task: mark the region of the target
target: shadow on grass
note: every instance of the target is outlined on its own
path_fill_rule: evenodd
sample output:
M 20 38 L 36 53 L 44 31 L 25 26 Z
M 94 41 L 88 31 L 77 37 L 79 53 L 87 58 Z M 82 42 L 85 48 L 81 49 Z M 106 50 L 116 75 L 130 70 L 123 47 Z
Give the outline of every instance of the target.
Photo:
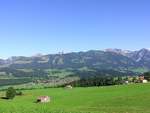
M 0 97 L 0 99 L 3 99 L 8 100 L 10 98 L 4 97 Z

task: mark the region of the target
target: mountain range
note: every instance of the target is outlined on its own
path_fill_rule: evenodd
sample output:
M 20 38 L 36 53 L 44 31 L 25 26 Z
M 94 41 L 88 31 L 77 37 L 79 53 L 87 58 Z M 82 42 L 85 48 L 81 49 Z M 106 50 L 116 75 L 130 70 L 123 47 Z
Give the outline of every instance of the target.
M 85 52 L 79 52 L 65 53 L 42 55 L 38 55 L 30 57 L 20 56 L 12 57 L 8 59 L 4 60 L 5 59 L 0 59 L 0 76 L 6 76 L 4 75 L 15 76 L 22 76 L 24 75 L 29 76 L 31 73 L 32 77 L 34 73 L 35 77 L 37 74 L 36 72 L 38 71 L 42 74 L 38 76 L 50 75 L 54 75 L 51 73 L 58 71 L 57 73 L 59 76 L 60 70 L 62 70 L 68 73 L 77 72 L 90 72 L 94 72 L 98 70 L 99 71 L 107 72 L 106 70 L 129 74 L 139 74 L 150 70 L 150 50 L 148 49 L 143 48 L 143 49 L 137 51 L 133 51 L 118 49 L 114 49 L 96 50 L 92 50 Z

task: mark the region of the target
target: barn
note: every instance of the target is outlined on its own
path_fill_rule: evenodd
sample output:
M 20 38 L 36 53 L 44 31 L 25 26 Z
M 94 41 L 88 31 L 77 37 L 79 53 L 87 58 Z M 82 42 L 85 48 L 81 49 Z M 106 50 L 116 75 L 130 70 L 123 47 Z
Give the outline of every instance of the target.
M 37 102 L 45 103 L 50 102 L 50 97 L 48 96 L 41 96 L 37 98 Z

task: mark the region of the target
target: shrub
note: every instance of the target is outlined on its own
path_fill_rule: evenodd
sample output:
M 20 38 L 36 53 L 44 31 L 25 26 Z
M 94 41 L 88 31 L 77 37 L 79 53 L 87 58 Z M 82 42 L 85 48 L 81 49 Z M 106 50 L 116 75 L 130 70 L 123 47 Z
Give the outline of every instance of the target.
M 20 96 L 24 94 L 20 91 L 18 91 L 17 90 L 16 95 Z

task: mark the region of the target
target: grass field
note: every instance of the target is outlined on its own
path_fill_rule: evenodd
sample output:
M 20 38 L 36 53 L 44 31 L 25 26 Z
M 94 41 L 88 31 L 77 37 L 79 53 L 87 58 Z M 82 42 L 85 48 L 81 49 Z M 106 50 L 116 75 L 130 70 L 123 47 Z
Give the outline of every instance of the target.
M 76 88 L 69 90 L 68 90 L 61 88 L 38 89 L 32 90 L 24 90 L 24 95 L 22 96 L 18 96 L 13 100 L 6 100 L 0 99 L 0 113 L 150 113 L 150 84 L 134 84 L 132 85 L 113 86 L 105 87 L 100 87 L 80 88 Z M 51 97 L 52 101 L 49 103 L 35 103 L 37 96 L 47 95 Z M 4 92 L 0 92 L 0 96 L 4 96 Z

